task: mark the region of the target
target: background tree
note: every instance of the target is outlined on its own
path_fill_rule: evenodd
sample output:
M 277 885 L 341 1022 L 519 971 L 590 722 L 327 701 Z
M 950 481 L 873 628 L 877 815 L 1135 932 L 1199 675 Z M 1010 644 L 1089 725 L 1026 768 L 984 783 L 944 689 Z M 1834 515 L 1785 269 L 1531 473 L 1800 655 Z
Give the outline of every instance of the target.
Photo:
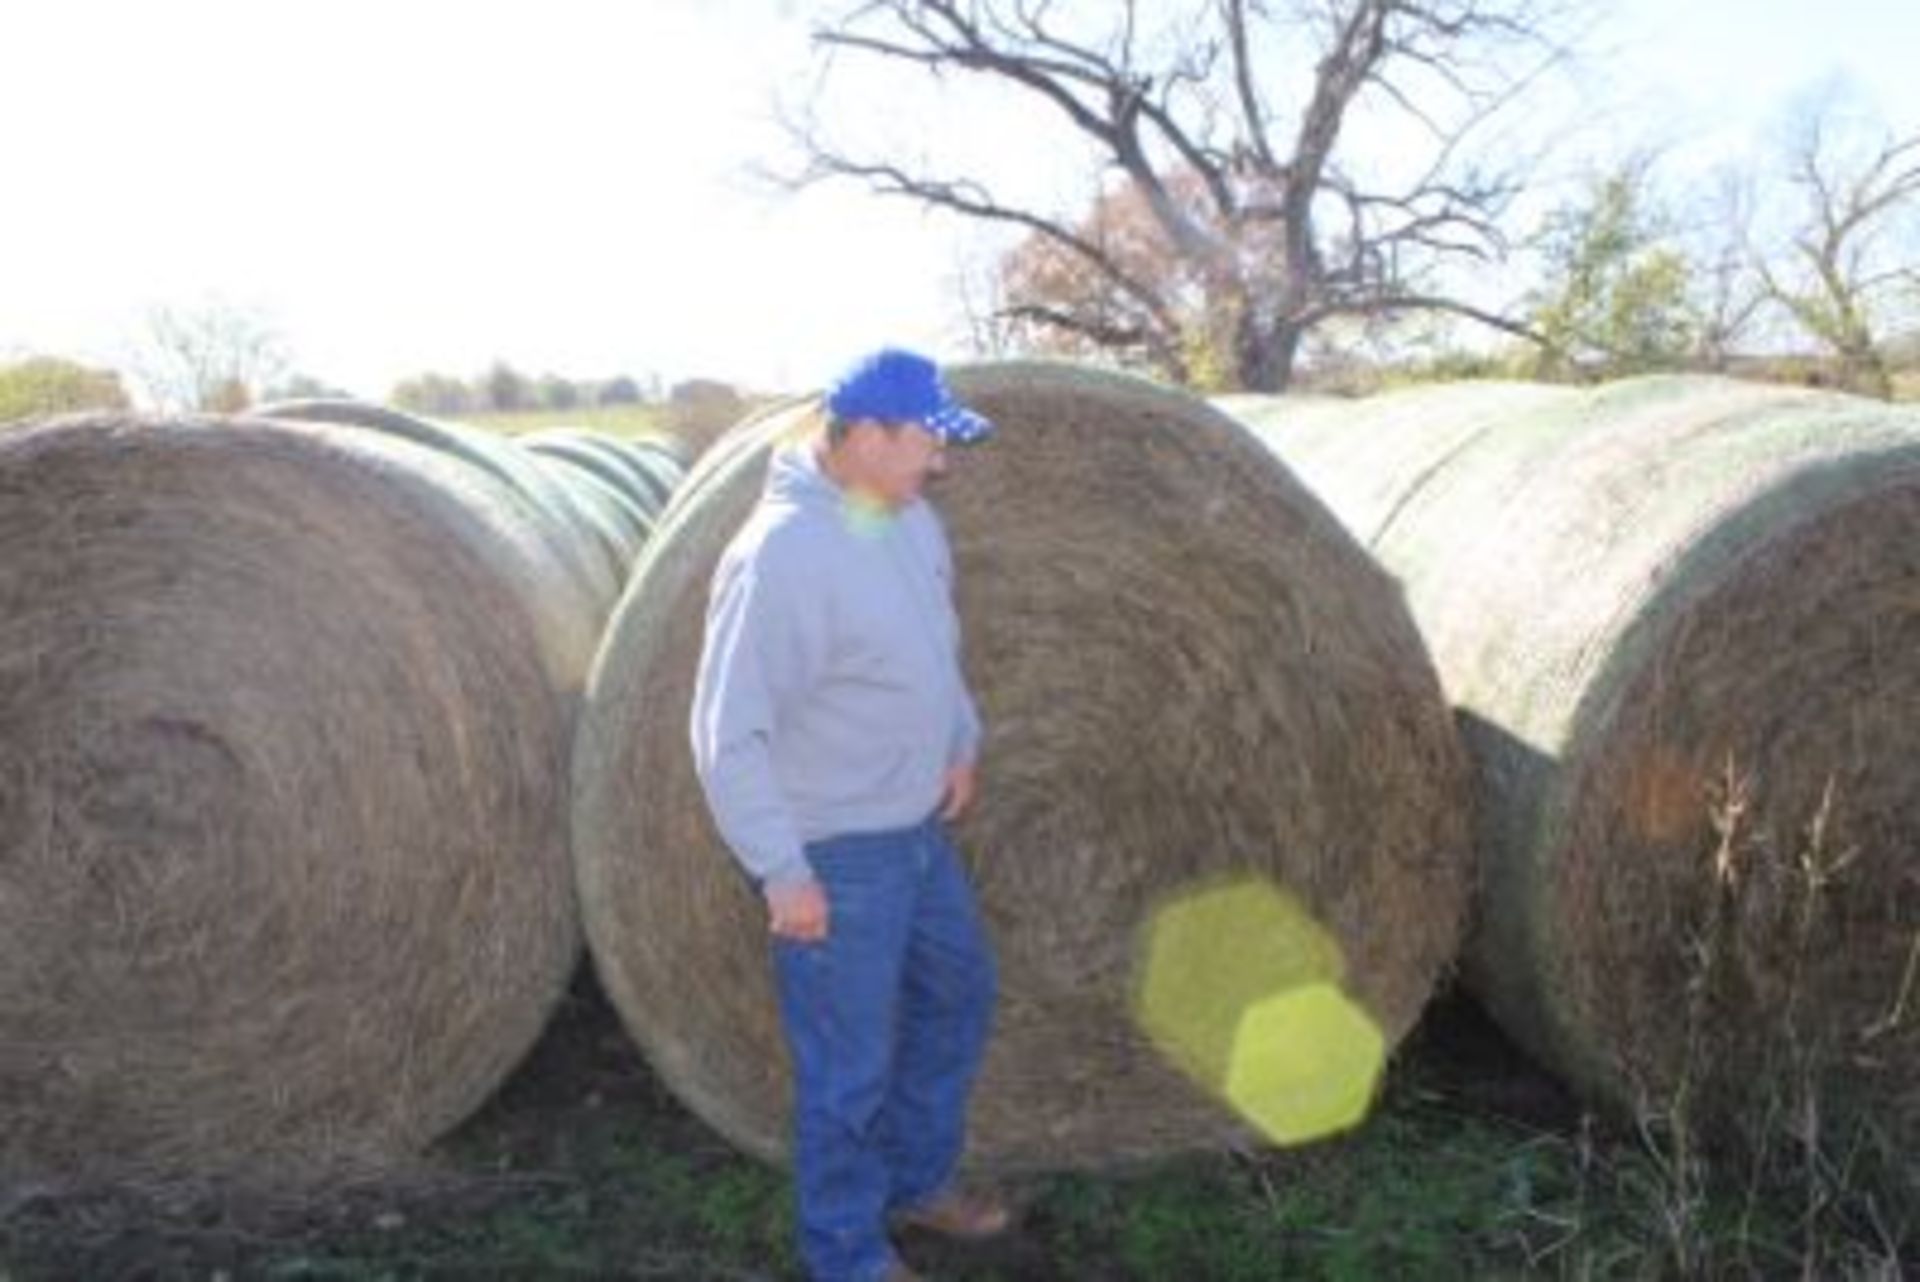
M 497 412 L 511 412 L 528 408 L 532 402 L 532 389 L 527 379 L 504 360 L 496 360 L 482 376 L 478 383 L 484 407 Z
M 255 403 L 255 390 L 240 378 L 231 376 L 224 379 L 202 396 L 199 408 L 215 413 L 236 414 L 243 412 Z
M 1674 243 L 1671 222 L 1658 208 L 1652 187 L 1650 158 L 1639 156 L 1591 180 L 1583 199 L 1549 213 L 1539 239 L 1545 278 L 1533 296 L 1530 322 L 1541 343 L 1532 373 L 1548 378 L 1606 378 L 1686 367 L 1698 348 L 1702 325 L 1693 297 L 1693 268 L 1684 252 Z
M 627 375 L 619 375 L 608 380 L 598 388 L 596 395 L 596 403 L 603 406 L 638 404 L 642 399 L 640 387 L 634 379 Z
M 88 410 L 127 410 L 130 403 L 117 371 L 91 368 L 63 358 L 40 356 L 0 366 L 0 422 L 39 415 Z
M 1004 255 L 999 249 L 985 253 L 978 246 L 958 251 L 944 284 L 966 333 L 967 350 L 981 360 L 997 360 L 1043 349 L 1041 344 L 1028 341 L 1010 316 L 1006 303 Z
M 148 313 L 144 338 L 134 361 L 135 369 L 151 400 L 162 410 L 234 412 L 256 401 L 266 386 L 285 375 L 290 361 L 283 342 L 263 313 L 215 302 L 192 307 L 159 307 Z
M 1799 217 L 1782 252 L 1755 260 L 1768 298 L 1836 359 L 1836 380 L 1846 389 L 1890 399 L 1893 388 L 1884 345 L 1888 337 L 1920 319 L 1920 132 L 1899 136 L 1864 115 L 1849 114 L 1843 96 L 1832 92 L 1817 99 L 1789 139 L 1786 183 L 1797 198 Z
M 316 399 L 349 399 L 353 394 L 332 384 L 304 373 L 294 373 L 276 386 L 266 389 L 261 396 L 262 402 L 269 401 Z
M 440 415 L 454 415 L 468 412 L 474 407 L 475 399 L 473 392 L 464 381 L 442 374 L 430 372 L 397 383 L 388 394 L 395 407 L 421 414 Z
M 1021 94 L 1068 126 L 1108 175 L 1082 219 L 1054 217 L 1039 205 L 1001 198 L 980 175 L 938 176 L 922 163 L 858 155 L 830 144 L 810 120 L 792 126 L 809 162 L 799 182 L 845 177 L 952 212 L 1017 228 L 1027 239 L 1008 268 L 1008 310 L 1026 326 L 1069 336 L 1058 341 L 1121 354 L 1182 383 L 1195 381 L 1199 354 L 1218 364 L 1220 385 L 1279 391 L 1289 382 L 1305 335 L 1330 319 L 1439 308 L 1520 333 L 1520 324 L 1436 286 L 1441 266 L 1500 254 L 1499 220 L 1517 182 L 1464 164 L 1465 139 L 1555 54 L 1549 0 L 1329 0 L 1301 6 L 1225 0 L 1180 5 L 1122 2 L 1072 7 L 1034 0 L 873 0 L 815 31 L 832 74 L 836 57 L 887 60 L 934 74 L 981 76 Z M 1342 147 L 1353 114 L 1396 113 L 1398 175 L 1348 162 Z
M 1756 210 L 1755 182 L 1752 173 L 1730 166 L 1715 173 L 1708 186 L 1708 196 L 1697 206 L 1690 238 L 1695 247 L 1690 254 L 1695 264 L 1697 333 L 1694 364 L 1699 368 L 1716 372 L 1728 371 L 1734 357 L 1750 342 L 1767 299 L 1753 250 L 1753 226 Z
M 1016 345 L 1047 354 L 1086 357 L 1108 352 L 1124 364 L 1142 366 L 1177 381 L 1205 388 L 1231 386 L 1237 378 L 1230 350 L 1234 312 L 1221 307 L 1197 262 L 1181 255 L 1162 233 L 1147 193 L 1130 181 L 1096 198 L 1089 214 L 1075 227 L 1076 245 L 1036 232 L 1024 238 L 999 262 L 998 314 Z M 1185 170 L 1167 179 L 1166 191 L 1196 218 L 1207 217 L 1202 177 Z M 1140 324 L 1137 317 L 1148 301 L 1129 282 L 1152 282 L 1152 311 L 1158 323 Z M 1098 260 L 1080 251 L 1079 244 L 1098 250 Z
M 690 455 L 697 455 L 745 415 L 749 407 L 746 398 L 731 384 L 714 379 L 694 378 L 676 383 L 667 395 L 662 423 L 667 431 L 685 443 Z
M 535 398 L 541 408 L 553 411 L 566 411 L 574 409 L 581 401 L 580 389 L 572 380 L 549 373 L 541 376 L 535 389 Z

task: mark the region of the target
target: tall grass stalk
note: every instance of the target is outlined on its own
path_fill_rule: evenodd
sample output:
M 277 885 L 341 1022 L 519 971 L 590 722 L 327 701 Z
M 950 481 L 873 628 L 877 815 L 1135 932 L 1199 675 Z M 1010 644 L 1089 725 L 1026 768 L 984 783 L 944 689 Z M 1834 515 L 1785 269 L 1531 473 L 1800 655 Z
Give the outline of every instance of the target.
M 1663 1093 L 1642 1091 L 1636 1126 L 1655 1178 L 1644 1191 L 1671 1274 L 1683 1278 L 1737 1276 L 1875 1280 L 1904 1279 L 1902 1255 L 1913 1246 L 1911 1191 L 1901 1188 L 1901 1161 L 1876 1118 L 1846 1106 L 1840 1084 L 1848 1033 L 1867 1041 L 1898 1026 L 1905 1016 L 1920 956 L 1920 935 L 1883 1017 L 1864 1030 L 1840 1030 L 1815 1018 L 1809 986 L 1817 948 L 1839 946 L 1826 938 L 1833 896 L 1859 853 L 1835 840 L 1838 789 L 1831 780 L 1786 858 L 1755 819 L 1753 779 L 1730 760 L 1716 784 L 1710 808 L 1712 889 L 1699 927 L 1688 942 L 1683 1045 L 1676 1077 Z M 1778 1001 L 1759 1028 L 1724 1029 L 1722 997 L 1733 984 L 1750 983 L 1765 970 L 1752 953 L 1758 944 L 1784 932 L 1787 947 L 1776 954 Z M 1739 1210 L 1729 1225 L 1717 1221 L 1730 1192 Z

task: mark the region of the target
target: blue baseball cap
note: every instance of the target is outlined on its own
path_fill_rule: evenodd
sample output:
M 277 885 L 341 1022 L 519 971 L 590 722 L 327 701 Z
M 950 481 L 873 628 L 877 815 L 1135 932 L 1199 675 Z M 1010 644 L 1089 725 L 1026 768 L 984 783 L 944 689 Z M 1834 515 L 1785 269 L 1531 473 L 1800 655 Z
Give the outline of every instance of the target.
M 874 420 L 884 423 L 916 423 L 944 442 L 968 445 L 983 440 L 995 430 L 991 421 L 963 405 L 950 391 L 935 364 L 923 355 L 899 348 L 883 348 L 861 358 L 842 374 L 826 394 L 825 407 L 834 418 L 844 421 Z

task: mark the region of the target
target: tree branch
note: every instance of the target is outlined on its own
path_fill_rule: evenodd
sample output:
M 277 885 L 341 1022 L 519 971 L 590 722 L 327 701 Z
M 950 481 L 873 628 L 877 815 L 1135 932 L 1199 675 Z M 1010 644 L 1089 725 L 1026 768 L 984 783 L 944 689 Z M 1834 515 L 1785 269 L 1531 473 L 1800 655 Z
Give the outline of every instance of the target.
M 1142 23 L 1136 0 L 1075 7 L 1051 0 L 872 0 L 814 35 L 823 52 L 896 61 L 931 73 L 975 72 L 1050 105 L 1127 185 L 1094 194 L 1084 218 L 1068 219 L 1000 201 L 973 179 L 937 180 L 912 172 L 929 166 L 851 156 L 802 137 L 811 161 L 804 181 L 851 177 L 876 191 L 1025 231 L 1024 286 L 1044 292 L 1019 299 L 1022 322 L 1057 329 L 1090 343 L 1148 350 L 1165 368 L 1183 368 L 1190 353 L 1207 349 L 1251 387 L 1286 378 L 1304 327 L 1332 315 L 1424 307 L 1511 326 L 1515 323 L 1411 285 L 1432 262 L 1451 258 L 1494 259 L 1506 249 L 1499 223 L 1517 183 L 1456 174 L 1453 151 L 1461 135 L 1504 107 L 1520 89 L 1504 54 L 1516 38 L 1547 44 L 1535 0 L 1315 0 L 1315 11 L 1254 0 L 1208 0 L 1177 32 Z M 1421 122 L 1436 141 L 1418 178 L 1392 190 L 1362 191 L 1344 178 L 1338 151 L 1349 112 L 1361 95 L 1375 93 Z M 1262 82 L 1273 60 L 1268 35 L 1301 36 L 1312 31 L 1321 44 L 1310 82 L 1285 95 Z M 1289 123 L 1270 116 L 1270 104 L 1285 97 L 1304 103 Z M 1329 233 L 1316 224 L 1335 197 L 1344 216 Z M 1528 71 L 1526 80 L 1542 75 L 1551 58 Z
M 1338 315 L 1370 316 L 1409 311 L 1436 311 L 1461 316 L 1541 346 L 1548 346 L 1548 339 L 1524 323 L 1449 297 L 1416 292 L 1382 293 L 1363 300 L 1334 300 L 1308 311 L 1301 318 L 1305 325 L 1317 324 Z
M 1268 172 L 1280 169 L 1266 134 L 1266 121 L 1253 80 L 1253 71 L 1247 32 L 1245 0 L 1223 0 L 1223 17 L 1226 24 L 1236 94 L 1238 99 L 1246 148 L 1261 167 Z
M 1000 203 L 982 185 L 965 180 L 939 180 L 912 175 L 892 164 L 858 162 L 815 148 L 812 158 L 816 179 L 828 176 L 861 179 L 878 195 L 908 197 L 973 218 L 1018 225 L 1082 259 L 1162 325 L 1171 328 L 1175 323 L 1157 292 L 1134 277 L 1096 243 L 1052 219 Z

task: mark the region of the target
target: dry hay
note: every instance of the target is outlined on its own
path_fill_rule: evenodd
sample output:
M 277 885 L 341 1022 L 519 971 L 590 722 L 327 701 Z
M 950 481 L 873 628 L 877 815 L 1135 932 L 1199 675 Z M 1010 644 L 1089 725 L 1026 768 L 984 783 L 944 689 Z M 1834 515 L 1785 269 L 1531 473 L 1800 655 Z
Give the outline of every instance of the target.
M 578 598 L 540 586 L 555 570 L 505 489 L 436 452 L 354 429 L 238 419 L 160 422 L 101 416 L 28 425 L 0 434 L 0 1180 L 226 1173 L 304 1178 L 411 1152 L 477 1107 L 534 1041 L 579 952 L 565 835 L 566 725 L 556 688 L 578 680 L 595 619 L 560 617 Z
M 1404 580 L 1476 762 L 1484 880 L 1468 975 L 1509 1030 L 1592 1095 L 1626 1109 L 1665 1111 L 1683 1103 L 1713 1127 L 1744 1126 L 1811 1084 L 1834 1088 L 1905 1145 L 1920 1139 L 1920 790 L 1913 773 L 1920 666 L 1920 417 L 1876 402 L 1707 378 L 1634 380 L 1585 393 L 1508 385 L 1423 389 L 1342 406 L 1238 405 Z M 1745 807 L 1725 844 L 1713 818 L 1741 796 Z
M 571 581 L 593 601 L 593 610 L 602 615 L 610 608 L 638 554 L 646 532 L 636 523 L 608 516 L 603 498 L 574 482 L 572 472 L 554 473 L 512 440 L 482 430 L 423 417 L 364 402 L 334 397 L 277 401 L 255 408 L 253 417 L 343 425 L 372 430 L 423 445 L 479 470 L 505 488 L 520 521 L 543 537 Z
M 1467 895 L 1463 766 L 1435 678 L 1392 584 L 1260 446 L 1203 404 L 1134 380 L 1061 366 L 1007 364 L 958 371 L 955 386 L 1002 425 L 993 444 L 961 452 L 937 493 L 954 543 L 969 667 L 988 727 L 981 803 L 959 829 L 998 948 L 1004 997 L 974 1119 L 973 1160 L 998 1169 L 1086 1166 L 1246 1139 L 1238 1123 L 1171 1071 L 1132 1022 L 1128 993 L 1146 920 L 1167 897 L 1236 870 L 1272 877 L 1301 898 L 1345 947 L 1353 989 L 1393 1040 L 1409 1028 L 1454 947 Z M 688 755 L 688 713 L 711 568 L 761 489 L 768 443 L 803 430 L 815 411 L 803 402 L 737 429 L 703 457 L 677 495 L 608 631 L 583 714 L 575 755 L 575 834 L 584 919 L 599 971 L 626 1023 L 671 1088 L 736 1144 L 767 1157 L 785 1151 L 786 1070 L 767 970 L 764 911 L 712 831 Z

